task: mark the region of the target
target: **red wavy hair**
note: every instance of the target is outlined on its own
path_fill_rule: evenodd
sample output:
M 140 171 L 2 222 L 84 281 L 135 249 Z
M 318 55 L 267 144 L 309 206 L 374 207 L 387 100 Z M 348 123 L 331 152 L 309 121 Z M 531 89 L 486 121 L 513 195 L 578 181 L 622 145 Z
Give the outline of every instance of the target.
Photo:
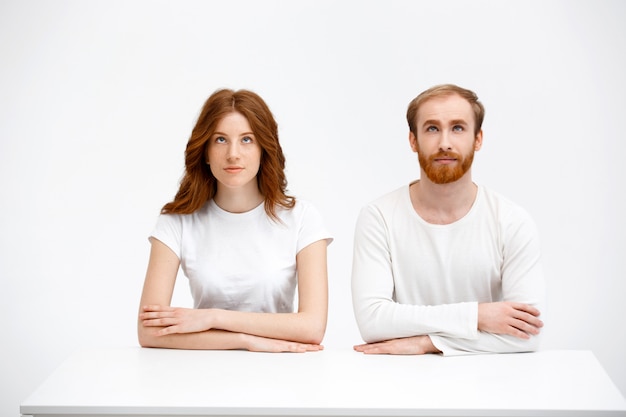
M 257 140 L 262 149 L 260 167 L 257 176 L 258 187 L 265 200 L 265 211 L 270 218 L 277 220 L 276 207 L 280 206 L 289 209 L 295 205 L 295 198 L 286 194 L 287 182 L 285 174 L 285 158 L 278 137 L 278 126 L 268 106 L 259 95 L 248 90 L 239 90 L 221 89 L 212 94 L 205 103 L 186 146 L 185 157 L 185 172 L 174 200 L 164 205 L 161 214 L 190 214 L 201 208 L 209 200 L 214 197 L 217 191 L 217 181 L 206 163 L 207 145 L 220 120 L 229 113 L 237 112 L 246 117 Z

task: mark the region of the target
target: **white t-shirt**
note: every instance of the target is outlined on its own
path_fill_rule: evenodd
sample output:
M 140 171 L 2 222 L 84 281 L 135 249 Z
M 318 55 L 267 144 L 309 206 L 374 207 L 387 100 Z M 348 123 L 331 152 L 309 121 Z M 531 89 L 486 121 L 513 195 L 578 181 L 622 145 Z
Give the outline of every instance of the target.
M 514 301 L 531 304 L 541 311 L 544 297 L 544 285 L 538 236 L 534 223 L 523 209 L 489 189 L 479 186 L 474 204 L 465 216 L 452 224 L 440 225 L 427 223 L 415 211 L 410 201 L 409 186 L 403 186 L 364 207 L 359 216 L 355 230 L 352 287 L 354 313 L 363 339 L 370 342 L 420 335 L 430 335 L 434 345 L 446 355 L 467 353 L 528 351 L 537 349 L 538 337 L 534 336 L 527 340 L 477 331 L 477 307 L 479 302 Z
M 195 308 L 215 308 L 254 312 L 293 312 L 295 291 L 297 283 L 296 264 L 296 254 L 310 244 L 322 239 L 332 241 L 319 213 L 313 206 L 305 201 L 298 199 L 293 209 L 289 210 L 279 207 L 276 211 L 281 223 L 267 217 L 263 203 L 251 211 L 243 213 L 230 213 L 217 206 L 213 200 L 208 201 L 202 208 L 189 215 L 163 214 L 159 216 L 151 238 L 156 238 L 170 248 L 180 259 L 182 269 L 189 282 Z

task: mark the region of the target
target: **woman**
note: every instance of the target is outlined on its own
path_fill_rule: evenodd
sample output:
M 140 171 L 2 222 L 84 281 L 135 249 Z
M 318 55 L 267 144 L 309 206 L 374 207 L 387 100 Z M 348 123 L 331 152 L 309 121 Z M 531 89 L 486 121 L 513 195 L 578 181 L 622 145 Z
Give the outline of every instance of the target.
M 151 238 L 151 252 L 142 295 L 138 326 L 139 343 L 145 347 L 196 349 L 242 349 L 272 352 L 299 352 L 320 350 L 327 320 L 328 294 L 326 255 L 327 245 L 332 241 L 317 210 L 306 202 L 286 195 L 285 160 L 278 139 L 277 125 L 266 103 L 255 93 L 244 90 L 235 91 L 224 89 L 216 92 L 206 101 L 186 148 L 185 159 L 186 171 L 174 200 L 164 206 Z M 170 303 L 179 265 L 188 278 L 194 301 L 194 309 L 170 307 Z M 297 286 L 298 311 L 292 311 Z

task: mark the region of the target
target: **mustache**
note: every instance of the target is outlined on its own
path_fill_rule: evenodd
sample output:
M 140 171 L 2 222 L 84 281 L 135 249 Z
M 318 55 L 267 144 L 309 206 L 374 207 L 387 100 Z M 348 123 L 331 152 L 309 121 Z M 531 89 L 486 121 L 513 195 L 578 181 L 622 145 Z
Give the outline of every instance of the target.
M 455 152 L 444 151 L 440 151 L 435 154 L 431 155 L 428 160 L 434 161 L 432 160 L 443 158 L 453 158 L 459 160 L 463 159 L 461 155 Z

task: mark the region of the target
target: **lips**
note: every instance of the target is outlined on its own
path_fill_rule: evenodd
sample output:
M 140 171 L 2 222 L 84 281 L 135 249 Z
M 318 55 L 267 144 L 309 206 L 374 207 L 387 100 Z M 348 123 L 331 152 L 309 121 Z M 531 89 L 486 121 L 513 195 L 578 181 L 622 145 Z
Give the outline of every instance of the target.
M 235 166 L 228 166 L 230 167 L 225 167 L 224 170 L 225 171 L 229 173 L 237 173 L 243 170 L 243 167 Z
M 432 161 L 444 164 L 448 164 L 454 162 L 456 162 L 459 158 L 456 154 L 448 152 L 444 152 L 433 155 L 431 158 Z

